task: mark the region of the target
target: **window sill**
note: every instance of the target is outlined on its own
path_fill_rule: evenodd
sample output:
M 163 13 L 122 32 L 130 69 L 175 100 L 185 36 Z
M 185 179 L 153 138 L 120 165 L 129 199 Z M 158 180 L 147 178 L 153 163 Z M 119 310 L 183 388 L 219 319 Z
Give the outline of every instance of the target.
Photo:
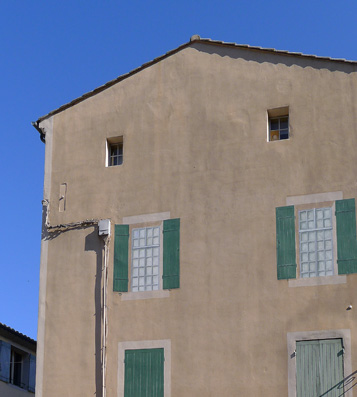
M 326 285 L 341 284 L 345 284 L 347 281 L 346 275 L 334 275 L 332 276 L 317 277 L 305 278 L 293 279 L 289 279 L 289 287 L 296 287 L 313 286 Z
M 153 291 L 133 292 L 128 292 L 122 293 L 121 298 L 122 301 L 131 300 L 149 299 L 162 298 L 167 298 L 171 295 L 169 290 L 156 290 L 158 291 Z

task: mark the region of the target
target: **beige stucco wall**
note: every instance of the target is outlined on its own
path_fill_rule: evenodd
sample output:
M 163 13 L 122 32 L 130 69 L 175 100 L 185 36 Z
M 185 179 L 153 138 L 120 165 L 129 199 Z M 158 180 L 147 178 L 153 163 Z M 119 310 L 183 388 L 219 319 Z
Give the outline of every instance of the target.
M 118 342 L 153 340 L 171 340 L 171 395 L 176 397 L 189 396 L 284 396 L 288 394 L 288 365 L 287 332 L 339 329 L 351 329 L 352 370 L 356 370 L 357 356 L 355 311 L 345 311 L 348 304 L 357 305 L 357 275 L 348 275 L 346 284 L 291 288 L 286 280 L 278 281 L 276 275 L 275 207 L 285 205 L 288 196 L 341 191 L 344 198 L 357 197 L 356 170 L 356 67 L 351 65 L 199 44 L 193 45 L 53 117 L 53 125 L 49 223 L 55 224 L 92 219 L 110 218 L 113 224 L 122 222 L 123 217 L 169 211 L 172 218 L 181 218 L 181 288 L 170 292 L 169 298 L 123 301 L 118 293 L 112 293 L 113 257 L 113 240 L 110 246 L 108 307 L 107 396 L 117 396 Z M 80 230 L 65 232 L 48 241 L 48 247 L 43 375 L 43 396 L 78 396 L 100 394 L 100 315 L 102 244 L 94 226 Z M 267 109 L 289 105 L 290 140 L 267 143 Z M 117 167 L 105 167 L 106 138 L 122 135 L 124 140 L 124 163 Z M 66 211 L 58 212 L 60 183 L 67 183 Z

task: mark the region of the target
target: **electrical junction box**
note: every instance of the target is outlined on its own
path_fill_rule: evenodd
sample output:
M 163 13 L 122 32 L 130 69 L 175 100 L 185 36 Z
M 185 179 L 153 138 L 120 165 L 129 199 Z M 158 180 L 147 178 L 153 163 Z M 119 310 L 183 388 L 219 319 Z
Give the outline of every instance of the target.
M 103 219 L 105 220 L 100 220 L 98 223 L 99 230 L 99 234 L 100 236 L 105 235 L 110 235 L 110 225 L 111 227 L 110 219 Z

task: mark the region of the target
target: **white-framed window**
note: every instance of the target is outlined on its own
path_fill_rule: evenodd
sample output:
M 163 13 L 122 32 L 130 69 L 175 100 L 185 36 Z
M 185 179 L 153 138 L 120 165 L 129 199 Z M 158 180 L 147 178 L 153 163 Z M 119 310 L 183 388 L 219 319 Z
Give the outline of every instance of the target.
M 277 234 L 277 275 L 279 280 L 288 279 L 290 287 L 310 286 L 347 283 L 346 274 L 355 272 L 354 267 L 347 267 L 354 264 L 354 259 L 350 260 L 350 257 L 341 250 L 341 243 L 343 232 L 342 222 L 352 222 L 354 215 L 354 199 L 343 199 L 342 191 L 295 196 L 286 197 L 286 206 L 276 208 Z M 337 231 L 337 216 L 338 212 L 339 222 L 339 252 L 337 248 L 338 244 Z M 346 241 L 351 241 L 348 245 L 353 245 L 354 236 L 347 235 Z M 347 231 L 353 230 L 352 225 Z M 344 205 L 349 210 L 344 211 Z
M 107 139 L 106 148 L 106 166 L 108 167 L 117 166 L 123 164 L 123 138 L 121 135 L 120 137 L 116 137 Z
M 160 241 L 161 239 L 160 226 L 152 226 L 154 227 L 133 228 L 131 235 L 132 236 L 131 243 L 131 292 L 146 291 L 152 291 L 159 290 L 160 286 Z
M 334 275 L 333 234 L 332 207 L 326 207 L 324 208 L 314 208 L 306 210 L 302 210 L 298 211 L 299 230 L 299 251 L 300 277 L 304 278 L 306 277 L 329 276 Z
M 124 217 L 121 224 L 115 224 L 113 271 L 113 291 L 119 292 L 122 300 L 131 300 L 169 297 L 171 289 L 180 289 L 180 218 L 170 219 L 170 212 L 156 213 Z
M 273 141 L 284 140 L 289 139 L 289 107 L 284 107 L 267 110 L 268 116 L 268 141 Z
M 269 118 L 270 141 L 281 140 L 288 139 L 289 137 L 289 119 L 287 115 L 283 117 Z

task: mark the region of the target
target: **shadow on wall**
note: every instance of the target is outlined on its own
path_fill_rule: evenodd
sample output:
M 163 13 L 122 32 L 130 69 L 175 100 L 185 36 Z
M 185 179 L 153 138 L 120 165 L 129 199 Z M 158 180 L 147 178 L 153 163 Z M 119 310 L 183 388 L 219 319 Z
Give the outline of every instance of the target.
M 95 348 L 95 353 L 94 357 L 95 363 L 95 396 L 102 396 L 102 373 L 101 350 L 101 344 L 102 326 L 101 321 L 102 317 L 101 304 L 102 273 L 103 259 L 103 251 L 104 243 L 98 234 L 98 225 L 94 222 L 90 222 L 80 225 L 60 225 L 61 227 L 48 230 L 46 225 L 47 211 L 47 206 L 44 205 L 42 212 L 42 240 L 52 240 L 54 239 L 63 233 L 73 230 L 79 230 L 89 228 L 94 228 L 94 230 L 85 237 L 85 242 L 84 247 L 85 251 L 94 251 L 96 254 L 96 264 L 94 288 L 95 310 L 95 332 L 94 336 Z
M 259 63 L 283 64 L 289 67 L 295 65 L 304 68 L 309 67 L 315 69 L 325 69 L 331 71 L 339 71 L 347 73 L 352 73 L 357 71 L 357 65 L 347 61 L 329 61 L 329 58 L 325 57 L 316 58 L 314 55 L 307 55 L 301 56 L 297 53 L 286 54 L 285 51 L 279 52 L 273 52 L 273 50 L 265 49 L 255 50 L 251 48 L 246 48 L 233 45 L 230 47 L 227 45 L 215 45 L 202 43 L 198 42 L 193 44 L 192 47 L 199 51 L 205 52 L 211 54 L 216 54 L 222 57 L 228 56 L 233 59 L 241 58 L 247 61 L 253 61 Z
M 325 392 L 318 397 L 325 397 L 329 396 L 331 392 L 335 392 L 332 394 L 335 395 L 339 397 L 345 396 L 347 392 L 357 385 L 357 381 L 356 376 L 357 371 L 354 371 L 353 373 L 346 377 L 340 382 L 336 384 L 336 385 Z M 336 394 L 336 393 L 340 393 L 341 394 Z
M 103 240 L 98 235 L 98 227 L 96 226 L 94 231 L 86 236 L 85 241 L 85 251 L 94 251 L 96 254 L 96 271 L 94 287 L 95 309 L 95 336 L 94 334 L 95 342 L 95 389 L 96 387 L 95 396 L 102 396 L 102 373 L 101 350 L 101 334 L 102 336 L 101 327 L 102 329 L 101 322 L 102 315 L 101 306 L 101 292 L 102 278 L 103 256 Z

